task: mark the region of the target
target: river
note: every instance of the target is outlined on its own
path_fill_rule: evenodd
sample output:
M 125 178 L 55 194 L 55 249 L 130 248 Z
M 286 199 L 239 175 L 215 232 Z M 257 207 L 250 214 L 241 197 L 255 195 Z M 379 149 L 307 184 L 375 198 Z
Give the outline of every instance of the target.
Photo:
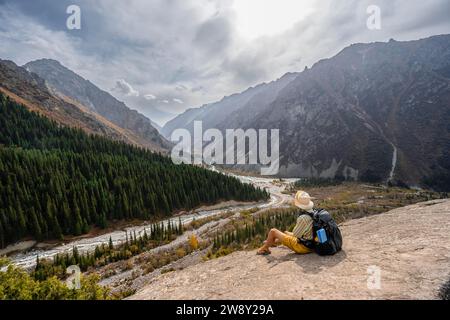
M 80 253 L 91 252 L 99 245 L 108 243 L 110 238 L 114 245 L 125 242 L 126 234 L 135 233 L 139 236 L 147 229 L 151 227 L 152 223 L 143 223 L 143 224 L 120 229 L 100 235 L 59 244 L 51 248 L 39 248 L 35 247 L 31 249 L 17 252 L 13 254 L 9 257 L 15 265 L 28 269 L 32 268 L 36 263 L 37 257 L 41 258 L 52 258 L 57 254 L 59 254 L 72 251 L 73 247 L 76 247 Z M 210 210 L 198 210 L 193 213 L 177 216 L 162 221 L 166 226 L 170 220 L 177 224 L 180 218 L 182 223 L 186 224 L 190 222 L 194 219 L 198 219 L 223 213 L 229 210 L 242 210 L 255 207 L 262 208 L 275 207 L 279 207 L 285 204 L 289 197 L 282 193 L 285 184 L 295 181 L 297 179 L 284 179 L 284 184 L 274 183 L 272 178 L 253 177 L 230 174 L 240 179 L 242 182 L 249 183 L 262 188 L 266 188 L 270 194 L 270 200 L 264 203 L 256 204 L 230 206 L 218 209 Z M 20 243 L 14 245 L 20 247 Z

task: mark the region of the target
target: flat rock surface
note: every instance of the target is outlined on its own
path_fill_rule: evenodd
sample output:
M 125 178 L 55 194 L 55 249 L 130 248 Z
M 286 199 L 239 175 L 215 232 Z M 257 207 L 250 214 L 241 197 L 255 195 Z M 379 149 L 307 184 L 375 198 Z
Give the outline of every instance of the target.
M 129 299 L 435 299 L 440 286 L 450 277 L 450 199 L 426 202 L 395 209 L 383 214 L 348 221 L 341 225 L 344 241 L 343 251 L 334 256 L 322 257 L 315 254 L 301 255 L 294 254 L 284 247 L 273 248 L 271 256 L 257 256 L 254 251 L 240 251 L 222 258 L 200 263 L 182 270 L 161 275 L 135 294 Z M 378 283 L 376 279 L 378 271 L 380 276 Z

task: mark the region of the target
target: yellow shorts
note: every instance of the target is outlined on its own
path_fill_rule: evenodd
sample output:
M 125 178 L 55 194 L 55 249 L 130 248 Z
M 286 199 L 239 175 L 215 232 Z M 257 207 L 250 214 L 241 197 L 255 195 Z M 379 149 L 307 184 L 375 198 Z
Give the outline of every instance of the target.
M 310 253 L 313 251 L 300 243 L 298 243 L 297 237 L 288 235 L 285 235 L 282 241 L 282 244 L 287 247 L 294 251 L 295 253 L 300 254 L 305 254 Z

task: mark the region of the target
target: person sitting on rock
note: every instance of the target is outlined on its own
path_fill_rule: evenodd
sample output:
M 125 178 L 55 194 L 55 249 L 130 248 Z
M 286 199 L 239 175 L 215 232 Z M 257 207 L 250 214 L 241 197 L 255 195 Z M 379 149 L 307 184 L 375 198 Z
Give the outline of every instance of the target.
M 287 231 L 283 232 L 273 227 L 269 232 L 267 238 L 264 242 L 264 244 L 257 252 L 258 255 L 266 255 L 271 253 L 269 248 L 273 246 L 278 242 L 294 251 L 295 253 L 302 254 L 310 253 L 314 251 L 299 243 L 298 239 L 312 240 L 313 236 L 313 219 L 307 214 L 300 214 L 297 219 L 297 222 L 292 232 Z M 311 201 L 312 197 L 305 191 L 298 191 L 295 196 L 294 203 L 297 207 L 312 214 L 314 205 L 313 201 Z

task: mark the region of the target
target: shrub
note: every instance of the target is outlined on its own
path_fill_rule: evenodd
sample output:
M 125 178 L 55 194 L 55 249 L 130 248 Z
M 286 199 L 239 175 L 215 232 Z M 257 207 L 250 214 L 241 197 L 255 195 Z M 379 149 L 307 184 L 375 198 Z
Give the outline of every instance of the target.
M 95 300 L 114 299 L 107 288 L 98 285 L 99 278 L 97 275 L 81 276 L 81 288 L 77 290 L 69 289 L 64 282 L 60 281 L 54 276 L 42 281 L 33 279 L 26 271 L 13 265 L 7 259 L 0 259 L 0 268 L 7 268 L 3 271 L 0 271 L 0 300 Z
M 176 254 L 178 258 L 181 258 L 185 256 L 186 254 L 186 250 L 184 248 L 180 247 L 181 248 L 176 249 Z

